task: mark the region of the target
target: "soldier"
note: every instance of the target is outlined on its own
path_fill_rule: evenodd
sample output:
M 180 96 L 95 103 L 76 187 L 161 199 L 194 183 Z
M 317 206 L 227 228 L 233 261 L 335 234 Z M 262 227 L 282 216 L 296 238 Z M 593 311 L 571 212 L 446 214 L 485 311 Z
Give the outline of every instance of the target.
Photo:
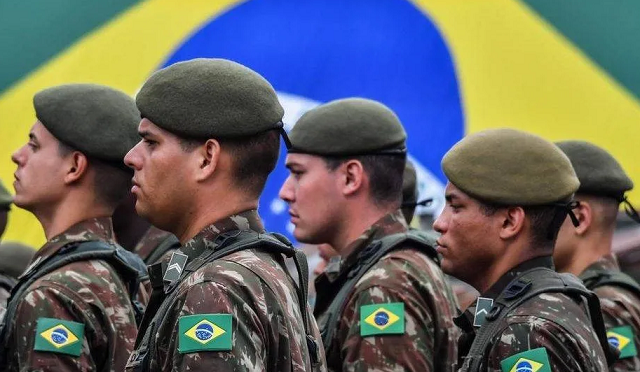
M 617 161 L 605 150 L 593 144 L 582 141 L 564 141 L 556 144 L 568 156 L 580 181 L 580 187 L 576 195 L 579 205 L 573 211 L 579 222 L 579 226 L 575 227 L 566 220 L 560 230 L 554 253 L 554 261 L 558 272 L 568 272 L 580 277 L 587 288 L 595 292 L 599 297 L 609 342 L 620 351 L 619 359 L 613 366 L 613 371 L 640 371 L 640 361 L 637 350 L 640 340 L 640 285 L 629 276 L 621 272 L 616 259 L 612 252 L 612 241 L 620 203 L 628 203 L 624 194 L 633 188 L 633 183 Z M 636 212 L 628 205 L 629 211 Z M 636 220 L 638 214 L 632 213 Z
M 316 278 L 317 300 L 314 312 L 321 326 L 329 370 L 335 371 L 447 371 L 455 364 L 457 331 L 453 323 L 455 300 L 438 266 L 435 249 L 422 237 L 409 233 L 407 224 L 400 210 L 403 173 L 406 157 L 405 132 L 395 113 L 380 103 L 362 98 L 349 98 L 328 103 L 311 110 L 301 117 L 290 132 L 292 146 L 285 162 L 291 173 L 280 190 L 280 197 L 288 203 L 296 239 L 309 243 L 328 243 L 342 256 L 341 265 L 336 277 L 325 273 Z
M 13 197 L 0 181 L 0 241 L 7 226 L 8 220 L 8 215 L 10 211 L 11 205 L 13 201 Z
M 438 251 L 443 255 L 442 270 L 469 283 L 481 293 L 474 315 L 466 312 L 455 321 L 466 333 L 461 339 L 462 371 L 605 371 L 607 367 L 603 345 L 608 347 L 596 296 L 571 274 L 558 274 L 553 271 L 552 253 L 558 230 L 573 206 L 572 197 L 580 184 L 567 157 L 553 144 L 535 135 L 511 129 L 495 129 L 472 134 L 458 142 L 442 159 L 442 168 L 449 180 L 445 190 L 446 207 L 434 223 L 434 229 L 442 235 L 438 239 Z M 582 305 L 586 299 L 589 306 L 588 314 Z
M 132 99 L 123 93 L 104 86 L 89 84 L 69 84 L 46 89 L 36 94 L 33 101 L 37 120 L 30 130 L 28 142 L 11 156 L 17 166 L 14 185 L 16 192 L 14 203 L 34 214 L 43 227 L 47 242 L 38 252 L 14 289 L 0 333 L 0 343 L 4 348 L 0 354 L 0 366 L 6 371 L 51 371 L 123 370 L 136 337 L 135 311 L 131 300 L 139 283 L 139 262 L 115 243 L 110 216 L 127 191 L 131 176 L 121 160 L 136 141 L 136 126 L 139 114 Z
M 133 192 L 137 196 L 136 211 L 159 228 L 174 233 L 183 245 L 180 251 L 173 254 L 166 270 L 162 272 L 162 263 L 149 266 L 154 293 L 126 370 L 133 371 L 302 371 L 325 370 L 323 356 L 317 352 L 319 333 L 307 305 L 308 274 L 304 254 L 294 250 L 284 238 L 266 233 L 256 209 L 267 178 L 277 162 L 283 110 L 271 85 L 257 73 L 237 63 L 220 59 L 197 59 L 175 64 L 155 73 L 141 88 L 136 101 L 143 118 L 139 125 L 140 142 L 127 155 L 124 162 L 135 170 Z M 301 271 L 299 288 L 286 270 L 282 253 L 294 255 Z

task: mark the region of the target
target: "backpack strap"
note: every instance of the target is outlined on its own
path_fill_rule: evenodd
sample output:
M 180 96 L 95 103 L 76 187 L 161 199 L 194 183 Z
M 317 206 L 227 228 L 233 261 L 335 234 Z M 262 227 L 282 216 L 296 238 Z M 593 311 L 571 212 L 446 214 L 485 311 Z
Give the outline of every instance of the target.
M 155 336 L 158 326 L 166 316 L 177 299 L 178 294 L 177 287 L 187 277 L 205 265 L 237 252 L 249 249 L 257 249 L 267 252 L 283 254 L 287 257 L 293 258 L 298 272 L 299 284 L 296 288 L 300 304 L 300 309 L 304 324 L 308 349 L 311 356 L 311 364 L 315 365 L 320 362 L 319 357 L 319 346 L 313 335 L 307 309 L 308 285 L 308 265 L 304 253 L 295 249 L 285 237 L 279 234 L 264 234 L 249 230 L 234 230 L 219 235 L 208 250 L 197 257 L 189 257 L 187 263 L 178 280 L 173 281 L 166 289 L 162 279 L 162 266 L 158 264 L 150 266 L 150 275 L 153 288 L 152 298 L 136 341 L 136 348 L 127 362 L 127 368 L 132 368 L 137 372 L 146 372 L 150 370 L 150 360 L 149 351 L 155 350 Z
M 573 275 L 557 273 L 549 268 L 539 267 L 527 271 L 514 279 L 498 297 L 494 302 L 493 306 L 485 318 L 485 322 L 479 330 L 468 354 L 465 358 L 464 366 L 465 370 L 477 371 L 488 356 L 484 354 L 490 344 L 492 339 L 502 331 L 503 321 L 510 312 L 526 301 L 543 293 L 562 293 L 580 302 L 586 301 L 589 316 L 598 339 L 604 351 L 609 366 L 617 359 L 617 352 L 612 349 L 607 340 L 606 333 L 598 299 L 594 293 L 585 288 L 581 281 Z
M 591 290 L 604 286 L 614 286 L 621 287 L 634 293 L 640 299 L 640 284 L 627 274 L 617 270 L 593 269 L 589 269 L 579 276 L 579 277 L 587 288 Z
M 0 327 L 0 344 L 8 343 L 10 323 L 15 317 L 18 305 L 25 292 L 39 279 L 60 268 L 75 262 L 94 260 L 102 260 L 112 266 L 127 287 L 131 303 L 133 306 L 137 323 L 141 320 L 145 309 L 143 305 L 137 301 L 137 294 L 141 282 L 148 279 L 144 262 L 136 255 L 119 246 L 102 241 L 85 241 L 70 243 L 59 250 L 56 254 L 33 266 L 21 276 L 18 282 L 11 291 L 11 296 L 7 304 L 6 314 Z M 0 353 L 0 366 L 4 361 L 5 353 Z
M 0 288 L 2 288 L 9 292 L 10 292 L 17 282 L 18 281 L 8 276 L 4 275 L 0 273 Z
M 393 234 L 374 241 L 365 248 L 359 255 L 356 265 L 344 274 L 341 274 L 336 285 L 340 289 L 329 305 L 324 313 L 328 314 L 328 318 L 321 326 L 321 333 L 324 347 L 326 351 L 330 350 L 336 332 L 339 326 L 339 320 L 346 304 L 346 300 L 351 293 L 358 282 L 382 257 L 395 250 L 409 248 L 417 250 L 425 254 L 433 260 L 436 264 L 440 264 L 437 252 L 433 246 L 433 242 L 425 235 L 413 230 L 409 230 L 406 232 Z

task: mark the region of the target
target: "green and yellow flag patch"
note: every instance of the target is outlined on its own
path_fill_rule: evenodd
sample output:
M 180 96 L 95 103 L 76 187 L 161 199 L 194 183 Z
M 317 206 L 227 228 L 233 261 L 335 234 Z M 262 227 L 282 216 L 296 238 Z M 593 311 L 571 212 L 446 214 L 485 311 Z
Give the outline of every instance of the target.
M 34 346 L 34 351 L 49 352 L 78 356 L 81 354 L 84 329 L 84 324 L 70 321 L 52 318 L 40 318 L 37 320 L 36 335 Z
M 360 332 L 361 336 L 381 335 L 390 334 L 404 334 L 405 330 L 404 303 L 388 303 L 386 304 L 381 304 L 365 305 L 360 307 Z
M 619 359 L 631 357 L 635 357 L 637 354 L 637 350 L 634 339 L 634 334 L 632 328 L 629 326 L 623 326 L 619 327 L 613 328 L 607 331 L 607 337 L 609 344 L 613 346 L 620 351 Z
M 544 347 L 526 351 L 509 357 L 501 361 L 501 368 L 502 372 L 551 372 L 551 370 L 546 349 Z
M 232 314 L 199 314 L 197 315 L 184 316 L 179 318 L 179 343 L 178 348 L 180 353 L 187 353 L 199 351 L 227 351 L 232 349 Z

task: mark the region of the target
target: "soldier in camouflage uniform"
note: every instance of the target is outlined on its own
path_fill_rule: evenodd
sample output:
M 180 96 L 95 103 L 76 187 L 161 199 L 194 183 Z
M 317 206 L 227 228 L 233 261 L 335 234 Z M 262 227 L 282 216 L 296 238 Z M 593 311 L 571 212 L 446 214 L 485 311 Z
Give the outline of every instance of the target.
M 326 272 L 316 279 L 317 300 L 314 312 L 321 326 L 329 370 L 334 371 L 450 371 L 455 363 L 457 332 L 453 319 L 456 309 L 455 300 L 436 261 L 434 248 L 407 239 L 408 227 L 400 209 L 403 173 L 406 157 L 405 132 L 395 113 L 380 103 L 365 99 L 352 98 L 330 102 L 311 110 L 301 117 L 290 133 L 292 146 L 285 162 L 291 173 L 280 190 L 280 197 L 288 203 L 296 239 L 305 243 L 329 243 L 342 257 L 339 271 L 333 277 Z M 387 246 L 382 242 L 397 236 L 402 237 L 395 245 Z
M 465 333 L 461 339 L 461 371 L 606 371 L 608 362 L 603 348 L 607 343 L 596 297 L 584 287 L 578 279 L 569 274 L 558 274 L 553 271 L 552 253 L 558 230 L 573 206 L 571 199 L 580 184 L 567 157 L 551 143 L 534 135 L 512 129 L 495 129 L 469 135 L 454 146 L 443 158 L 442 167 L 449 180 L 445 190 L 446 207 L 434 223 L 434 229 L 442 234 L 438 239 L 438 251 L 443 255 L 442 270 L 472 284 L 481 294 L 473 313 L 466 312 L 455 320 Z M 589 312 L 584 308 L 585 298 L 589 301 Z
M 565 221 L 560 231 L 554 254 L 554 261 L 558 272 L 569 272 L 580 277 L 588 288 L 596 293 L 599 297 L 610 343 L 620 350 L 620 357 L 613 367 L 613 371 L 640 371 L 640 359 L 636 348 L 640 346 L 640 285 L 631 278 L 621 273 L 618 263 L 612 252 L 612 241 L 620 203 L 627 203 L 624 193 L 633 188 L 633 183 L 617 161 L 606 150 L 584 141 L 564 141 L 556 144 L 570 159 L 581 184 L 575 197 L 581 204 L 573 211 L 580 223 L 578 227 L 574 227 L 569 221 Z M 628 210 L 633 213 L 633 209 L 628 205 Z
M 110 215 L 127 190 L 130 174 L 122 162 L 124 155 L 135 143 L 139 114 L 132 99 L 123 93 L 107 87 L 90 84 L 69 84 L 46 89 L 35 95 L 34 102 L 37 120 L 31 129 L 28 142 L 11 156 L 17 165 L 14 204 L 35 214 L 42 225 L 48 242 L 38 251 L 23 276 L 31 274 L 80 242 L 99 241 L 115 245 Z M 113 266 L 102 260 L 74 261 L 44 275 L 22 291 L 22 296 L 11 298 L 8 307 L 16 309 L 12 318 L 8 311 L 2 332 L 3 353 L 0 364 L 2 371 L 123 371 L 137 333 L 133 309 L 127 288 Z
M 180 251 L 173 254 L 167 270 L 155 277 L 159 263 L 150 267 L 153 287 L 152 304 L 159 298 L 160 306 L 149 306 L 136 345 L 127 365 L 127 371 L 325 371 L 323 355 L 318 356 L 306 336 L 319 339 L 319 333 L 303 296 L 286 270 L 283 257 L 279 252 L 263 247 L 270 235 L 266 233 L 256 210 L 267 176 L 274 169 L 278 156 L 283 110 L 271 85 L 257 73 L 237 63 L 220 59 L 197 59 L 175 64 L 155 73 L 141 88 L 136 101 L 143 118 L 138 127 L 143 140 L 128 153 L 124 161 L 135 171 L 133 193 L 137 196 L 136 211 L 159 228 L 174 233 L 183 245 Z M 258 236 L 260 241 L 221 258 L 211 258 L 242 236 Z

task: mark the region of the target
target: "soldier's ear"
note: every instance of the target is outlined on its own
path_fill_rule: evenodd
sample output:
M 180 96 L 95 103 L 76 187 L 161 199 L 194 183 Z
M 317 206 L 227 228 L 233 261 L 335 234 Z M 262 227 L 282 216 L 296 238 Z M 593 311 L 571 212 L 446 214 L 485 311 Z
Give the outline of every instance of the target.
M 197 172 L 196 179 L 198 181 L 202 181 L 211 177 L 217 169 L 220 160 L 221 150 L 220 143 L 215 139 L 208 139 L 205 143 L 197 148 L 194 152 L 195 160 L 198 166 L 196 172 Z
M 505 240 L 510 239 L 515 237 L 523 231 L 526 221 L 526 216 L 523 207 L 509 207 L 507 208 L 502 208 L 496 213 L 496 217 L 499 218 L 502 225 L 500 229 L 499 237 Z
M 67 155 L 65 160 L 66 172 L 64 178 L 65 184 L 70 184 L 78 181 L 83 177 L 87 170 L 88 164 L 88 160 L 86 156 L 82 153 L 78 151 L 74 151 Z
M 593 220 L 593 208 L 590 202 L 585 200 L 580 200 L 578 207 L 572 210 L 579 222 L 579 226 L 575 227 L 575 233 L 580 236 L 582 236 L 587 232 L 591 225 Z
M 340 171 L 338 181 L 343 195 L 351 195 L 359 191 L 367 182 L 367 177 L 362 164 L 359 160 L 351 159 L 343 163 L 338 170 Z

